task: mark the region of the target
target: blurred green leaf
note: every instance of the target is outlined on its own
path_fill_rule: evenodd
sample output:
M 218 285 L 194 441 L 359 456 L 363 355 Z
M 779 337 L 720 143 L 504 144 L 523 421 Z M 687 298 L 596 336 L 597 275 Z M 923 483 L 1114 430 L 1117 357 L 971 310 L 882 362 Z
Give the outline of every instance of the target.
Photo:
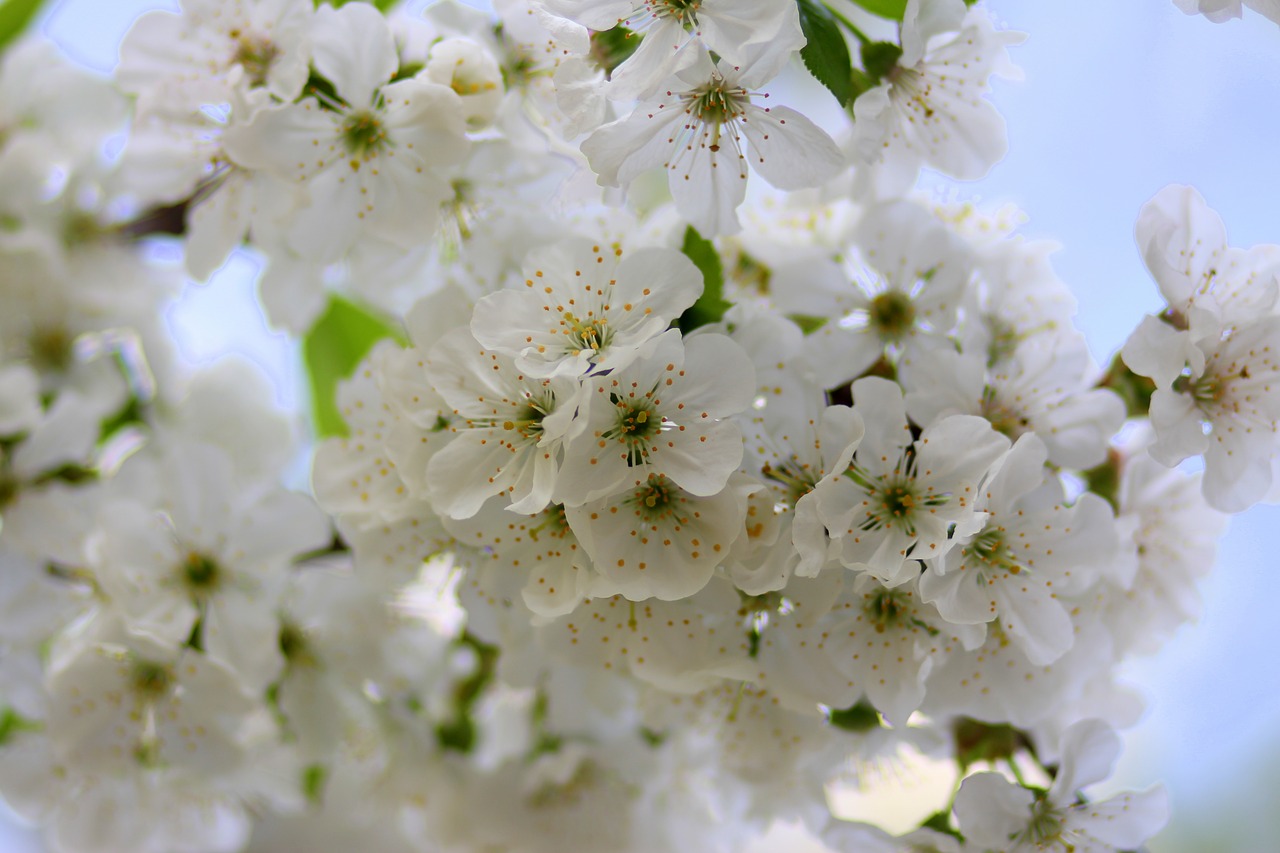
M 380 11 L 385 12 L 393 6 L 399 0 L 313 0 L 317 9 L 322 5 L 331 5 L 336 8 L 338 8 L 351 2 L 368 2 Z
M 20 35 L 26 29 L 43 5 L 44 0 L 5 0 L 0 7 L 0 48 L 6 46 Z
M 889 74 L 896 66 L 902 54 L 902 49 L 896 44 L 888 42 L 869 42 L 861 45 L 860 52 L 864 69 L 877 83 Z
M 689 225 L 685 234 L 682 251 L 698 268 L 703 275 L 704 289 L 698 300 L 683 313 L 678 322 L 680 330 L 686 334 L 701 326 L 720 321 L 730 305 L 723 297 L 724 274 L 720 257 L 713 244 L 699 234 L 697 230 Z
M 327 310 L 302 340 L 303 357 L 311 388 L 313 420 L 316 437 L 346 436 L 347 430 L 338 408 L 336 397 L 338 383 L 352 374 L 359 363 L 378 341 L 391 337 L 405 345 L 407 341 L 400 329 L 370 311 L 335 295 L 330 300 Z
M 873 14 L 890 20 L 901 21 L 904 16 L 907 0 L 852 0 L 860 7 Z
M 836 19 L 825 6 L 813 0 L 798 0 L 800 23 L 807 42 L 800 52 L 801 59 L 811 74 L 831 92 L 842 106 L 847 106 L 858 93 L 854 85 L 852 59 L 847 43 Z

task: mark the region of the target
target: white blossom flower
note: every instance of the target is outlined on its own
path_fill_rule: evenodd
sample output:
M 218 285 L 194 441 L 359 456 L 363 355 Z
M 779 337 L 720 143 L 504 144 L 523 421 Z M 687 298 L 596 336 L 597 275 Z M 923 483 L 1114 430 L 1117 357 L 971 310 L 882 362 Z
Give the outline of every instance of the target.
M 277 674 L 282 663 L 274 640 L 279 630 L 276 608 L 289 565 L 296 556 L 323 548 L 331 538 L 328 524 L 309 497 L 276 489 L 246 488 L 223 453 L 206 444 L 170 442 L 161 461 L 142 455 L 131 458 L 120 476 L 123 484 L 142 476 L 160 488 L 155 504 L 136 502 L 122 496 L 104 508 L 100 527 L 87 546 L 90 568 L 130 628 L 175 646 L 192 641 L 212 658 L 231 667 L 245 683 L 261 690 Z
M 963 9 L 960 0 L 911 0 L 904 21 L 902 36 L 903 54 L 881 84 L 859 96 L 854 103 L 854 129 L 851 145 L 860 168 L 857 175 L 862 184 L 875 187 L 880 198 L 902 195 L 913 183 L 922 164 L 962 180 L 978 180 L 1005 155 L 1008 143 L 1004 119 L 986 97 L 991 75 L 1011 77 L 1019 74 L 1008 60 L 1007 47 L 1022 42 L 1024 34 L 995 29 L 989 14 L 984 8 Z
M 744 456 L 740 428 L 730 418 L 746 409 L 754 394 L 754 375 L 749 360 L 739 346 L 720 334 L 695 335 L 682 343 L 675 329 L 658 337 L 651 351 L 625 368 L 588 380 L 578 401 L 581 431 L 566 444 L 559 490 L 559 501 L 571 506 L 644 486 L 653 475 L 661 475 L 691 494 L 702 497 L 719 493 Z
M 701 295 L 701 273 L 682 253 L 662 248 L 643 248 L 631 253 L 595 242 L 577 238 L 531 253 L 524 264 L 524 286 L 492 293 L 478 301 L 471 323 L 472 333 L 483 346 L 514 358 L 516 367 L 534 377 L 570 376 L 623 369 L 643 353 L 643 346 L 663 332 Z
M 1101 576 L 1101 569 L 1114 560 L 1120 547 L 1110 508 L 1102 498 L 1087 492 L 1068 508 L 1059 481 L 1046 477 L 1047 448 L 1033 433 L 1020 438 L 982 489 L 974 507 L 986 517 L 980 529 L 956 533 L 954 547 L 930 562 L 919 583 L 923 599 L 934 604 L 948 622 L 977 625 L 999 620 L 1006 636 L 1021 644 L 1032 664 L 1043 665 L 1053 662 L 1070 648 L 1074 637 L 1067 596 L 1078 594 Z
M 805 44 L 796 7 L 785 0 L 563 0 L 542 0 L 541 6 L 599 32 L 618 26 L 626 27 L 640 39 L 639 47 L 609 75 L 609 97 L 624 100 L 650 95 L 667 77 L 697 62 L 702 47 L 724 58 L 731 65 L 742 67 L 763 60 L 758 55 L 763 47 L 773 58 L 766 60 L 776 65 Z
M 1227 517 L 1207 506 L 1201 493 L 1200 476 L 1164 467 L 1146 454 L 1140 444 L 1124 456 L 1118 499 L 1120 523 L 1127 543 L 1137 557 L 1131 577 L 1115 579 L 1119 584 L 1107 600 L 1105 621 L 1116 642 L 1118 656 L 1131 649 L 1139 653 L 1153 653 L 1182 625 L 1200 615 L 1201 605 L 1197 585 L 1215 564 L 1217 543 L 1226 527 Z
M 929 426 L 914 442 L 898 385 L 872 376 L 853 383 L 854 410 L 860 414 L 867 429 L 847 469 L 830 471 L 814 489 L 819 516 L 835 543 L 839 560 L 848 568 L 868 572 L 891 587 L 909 581 L 919 573 L 917 561 L 939 557 L 955 546 L 957 540 L 981 528 L 984 516 L 975 505 L 980 485 L 996 462 L 1009 450 L 1009 440 L 993 430 L 984 418 L 961 415 L 945 418 Z
M 601 127 L 581 145 L 602 186 L 625 186 L 650 169 L 661 167 L 668 171 L 668 184 L 680 214 L 706 237 L 739 231 L 736 209 L 745 197 L 748 166 L 777 188 L 791 190 L 820 185 L 844 169 L 844 158 L 828 135 L 800 113 L 786 107 L 764 107 L 753 103 L 754 90 L 769 80 L 757 65 L 732 66 L 699 54 L 697 61 L 678 74 L 660 99 L 644 101 L 627 117 Z
M 812 294 L 807 304 L 809 314 L 815 311 L 832 318 L 804 340 L 803 354 L 814 369 L 818 381 L 828 389 L 853 380 L 883 356 L 899 357 L 906 366 L 919 351 L 936 348 L 955 349 L 947 337 L 955 324 L 972 264 L 965 246 L 923 207 L 909 201 L 895 201 L 867 209 L 854 232 L 865 267 L 854 274 L 854 282 L 839 281 Z
M 227 773 L 244 759 L 242 731 L 249 725 L 253 701 L 230 669 L 196 652 L 129 635 L 109 620 L 78 641 L 49 670 L 50 709 L 46 727 L 56 754 L 62 760 L 82 768 L 118 772 L 137 767 L 171 766 L 211 775 Z
M 1000 774 L 988 772 L 967 777 L 962 783 L 954 807 L 962 834 L 978 850 L 997 850 L 1006 853 L 1026 853 L 1058 847 L 1088 853 L 1138 849 L 1169 820 L 1168 795 L 1159 787 L 1140 793 L 1123 793 L 1097 803 L 1077 797 L 1080 789 L 1107 777 L 1121 749 L 1119 736 L 1100 720 L 1086 720 L 1071 727 L 1063 734 L 1062 761 L 1049 792 L 1037 793 L 1009 782 Z
M 948 414 L 975 414 L 987 418 L 997 430 L 1014 439 L 1032 431 L 1047 445 L 1052 462 L 1072 469 L 1089 469 L 1105 461 L 1109 440 L 1124 422 L 1126 412 L 1122 400 L 1109 389 L 1094 387 L 1097 371 L 1082 341 L 1047 338 L 1027 342 L 995 366 L 985 370 L 985 357 L 948 353 L 940 348 L 915 355 L 905 381 L 908 412 L 917 423 L 927 424 Z
M 1150 448 L 1151 456 L 1171 467 L 1192 455 L 1205 454 L 1204 493 L 1211 506 L 1222 511 L 1241 511 L 1264 497 L 1272 481 L 1272 461 L 1277 451 L 1277 423 L 1280 419 L 1280 395 L 1277 391 L 1280 366 L 1275 353 L 1280 343 L 1280 317 L 1267 316 L 1224 336 L 1216 331 L 1196 340 L 1189 331 L 1179 331 L 1153 317 L 1146 318 L 1122 349 L 1125 362 L 1136 372 L 1154 378 L 1157 387 L 1151 399 L 1150 416 L 1157 438 Z
M 434 230 L 440 205 L 452 194 L 442 170 L 459 162 L 466 152 L 464 109 L 455 90 L 420 76 L 390 83 L 398 65 L 391 32 L 384 18 L 370 4 L 354 3 L 335 9 L 325 6 L 316 12 L 311 32 L 314 65 L 334 86 L 338 100 L 317 94 L 298 103 L 259 110 L 247 125 L 229 130 L 224 145 L 232 160 L 247 168 L 268 170 L 284 181 L 305 186 L 311 198 L 307 206 L 299 212 L 290 233 L 290 245 L 300 253 L 328 261 L 338 259 L 364 235 L 373 235 L 407 249 Z
M 1280 0 L 1174 0 L 1176 7 L 1188 14 L 1202 14 L 1211 21 L 1218 23 L 1242 16 L 1242 4 L 1280 24 Z
M 1134 231 L 1146 265 L 1166 300 L 1173 323 L 1190 330 L 1196 339 L 1222 329 L 1243 325 L 1274 312 L 1280 292 L 1280 245 L 1258 245 L 1247 250 L 1228 246 L 1225 224 L 1195 188 L 1170 184 L 1142 207 Z
M 458 329 L 445 336 L 427 355 L 426 368 L 431 384 L 454 415 L 447 429 L 456 437 L 433 454 L 425 469 L 432 502 L 438 512 L 456 518 L 470 517 L 491 495 L 509 494 L 513 511 L 531 514 L 545 509 L 557 487 L 561 445 L 586 426 L 574 417 L 579 396 L 579 384 L 569 377 L 538 378 L 525 375 L 506 357 L 481 347 L 468 329 Z
M 126 92 L 140 96 L 140 111 L 194 111 L 203 105 L 226 103 L 241 80 L 246 87 L 263 87 L 279 100 L 290 102 L 299 95 L 307 79 L 310 54 L 309 33 L 314 7 L 305 0 L 183 0 L 181 12 L 153 11 L 139 18 L 121 44 L 121 62 L 115 77 Z
M 729 557 L 732 545 L 744 532 L 748 495 L 760 487 L 747 476 L 734 475 L 723 490 L 712 496 L 697 496 L 682 489 L 664 475 L 650 474 L 647 481 L 628 491 L 567 509 L 566 517 L 599 574 L 606 580 L 598 586 L 602 594 L 620 594 L 634 602 L 654 597 L 668 601 L 688 598 L 708 584 L 716 568 Z

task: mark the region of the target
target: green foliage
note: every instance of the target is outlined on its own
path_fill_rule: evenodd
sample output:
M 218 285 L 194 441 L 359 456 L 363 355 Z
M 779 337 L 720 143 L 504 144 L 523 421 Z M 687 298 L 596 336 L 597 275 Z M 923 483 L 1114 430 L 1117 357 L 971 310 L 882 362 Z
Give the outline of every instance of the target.
M 730 305 L 723 297 L 724 274 L 721 259 L 714 245 L 689 225 L 685 234 L 682 251 L 697 267 L 703 275 L 704 289 L 698 300 L 683 313 L 678 322 L 680 330 L 686 334 L 701 326 L 720 321 Z
M 1082 473 L 1088 490 L 1108 500 L 1115 512 L 1119 513 L 1119 493 L 1122 471 L 1123 460 L 1121 456 L 1115 449 L 1109 451 L 1107 460 L 1098 466 Z
M 336 8 L 339 8 L 351 2 L 368 2 L 380 11 L 385 12 L 395 5 L 398 0 L 314 0 L 316 9 L 323 5 L 330 5 Z
M 476 667 L 472 674 L 454 684 L 452 698 L 453 716 L 436 727 L 437 742 L 442 749 L 468 753 L 475 747 L 476 731 L 472 717 L 475 706 L 494 676 L 498 653 L 497 647 L 484 642 L 467 631 L 455 644 L 460 647 L 470 647 L 476 656 Z
M 949 810 L 943 810 L 935 813 L 927 818 L 921 825 L 922 828 L 928 828 L 940 833 L 950 835 L 963 842 L 963 838 L 958 831 L 951 826 Z
M 853 0 L 858 6 L 871 13 L 880 17 L 900 22 L 904 16 L 907 0 Z M 966 2 L 976 2 L 976 0 L 966 0 Z
M 806 336 L 812 334 L 827 324 L 830 318 L 813 315 L 799 314 L 793 314 L 787 315 L 790 320 L 797 325 Z
M 590 37 L 590 58 L 604 71 L 607 77 L 637 50 L 643 37 L 642 34 L 634 32 L 623 26 L 619 25 L 608 30 L 593 32 Z
M 798 0 L 800 23 L 807 42 L 800 52 L 801 59 L 810 73 L 834 95 L 843 108 L 848 106 L 859 92 L 859 87 L 855 86 L 851 54 L 836 18 L 828 8 L 815 0 Z
M 831 725 L 842 730 L 858 733 L 863 733 L 877 729 L 882 725 L 879 713 L 871 704 L 863 700 L 846 709 L 834 709 L 829 712 L 828 720 Z
M 0 7 L 0 50 L 18 37 L 28 26 L 43 6 L 44 0 L 5 0 Z
M 382 318 L 348 300 L 335 296 L 330 299 L 327 310 L 302 340 L 303 359 L 310 383 L 314 431 L 317 438 L 347 435 L 346 426 L 339 412 L 336 397 L 338 383 L 352 374 L 359 363 L 377 342 L 390 337 L 403 344 L 407 342 L 401 330 Z
M 988 724 L 971 718 L 961 717 L 952 725 L 956 752 L 955 759 L 963 770 L 974 764 L 981 762 L 992 764 L 1002 760 L 1009 761 L 1019 752 L 1030 752 L 1032 747 L 1030 739 L 1020 730 L 1008 724 Z
M 328 769 L 322 764 L 312 764 L 305 768 L 302 775 L 302 790 L 308 802 L 317 805 L 322 804 L 325 785 L 328 777 Z
M 1107 388 L 1118 394 L 1125 403 L 1127 417 L 1134 418 L 1147 417 L 1151 398 L 1156 389 L 1155 383 L 1149 378 L 1134 373 L 1123 360 L 1121 354 L 1117 353 L 1100 382 L 1099 387 Z
M 888 75 L 896 66 L 902 54 L 902 49 L 896 44 L 889 42 L 866 42 L 861 45 L 860 53 L 865 72 L 873 79 L 878 82 Z
M 15 736 L 22 733 L 32 733 L 41 731 L 42 726 L 39 722 L 27 719 L 10 707 L 6 706 L 0 712 L 0 745 L 4 745 Z

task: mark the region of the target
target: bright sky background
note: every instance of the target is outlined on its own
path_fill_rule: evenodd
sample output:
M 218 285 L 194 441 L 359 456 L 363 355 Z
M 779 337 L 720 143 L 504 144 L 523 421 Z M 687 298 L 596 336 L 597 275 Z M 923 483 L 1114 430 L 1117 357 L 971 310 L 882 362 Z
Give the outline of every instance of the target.
M 1009 122 L 1010 154 L 972 193 L 992 202 L 1014 201 L 1031 216 L 1023 233 L 1063 243 L 1054 265 L 1080 298 L 1079 322 L 1100 361 L 1108 360 L 1143 314 L 1159 308 L 1159 295 L 1142 266 L 1131 233 L 1139 207 L 1167 183 L 1192 183 L 1224 218 L 1233 245 L 1280 241 L 1280 98 L 1280 28 L 1255 14 L 1220 26 L 1178 12 L 1169 0 L 988 0 L 988 5 L 1011 27 L 1031 34 L 1012 54 L 1027 75 L 1023 83 L 996 83 L 995 102 Z M 1239 516 L 1223 544 L 1217 569 L 1205 587 L 1205 614 L 1200 624 L 1185 629 L 1157 658 L 1128 667 L 1129 679 L 1151 699 L 1148 717 L 1132 732 L 1114 784 L 1140 788 L 1162 780 L 1173 795 L 1174 823 L 1152 846 L 1153 853 L 1274 849 L 1280 828 L 1273 800 L 1280 780 L 1280 622 L 1280 578 L 1269 555 L 1280 526 L 1280 509 L 1268 505 Z M 189 288 L 188 298 L 169 317 L 187 356 L 199 362 L 233 350 L 246 353 L 282 382 L 281 402 L 298 406 L 299 390 L 287 384 L 294 353 L 286 338 L 270 332 L 251 308 L 252 261 L 236 258 L 209 288 Z M 178 8 L 175 0 L 58 0 L 45 17 L 44 29 L 73 59 L 105 73 L 115 65 L 119 39 L 139 12 L 148 8 Z M 7 829 L 0 820 L 0 852 L 39 851 L 29 834 Z M 222 319 L 216 327 L 201 321 L 215 311 Z

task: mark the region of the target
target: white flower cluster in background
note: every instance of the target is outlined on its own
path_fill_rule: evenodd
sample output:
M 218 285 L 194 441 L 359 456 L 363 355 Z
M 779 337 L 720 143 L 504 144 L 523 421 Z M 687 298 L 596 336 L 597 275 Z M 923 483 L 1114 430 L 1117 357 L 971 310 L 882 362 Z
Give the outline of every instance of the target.
M 1272 495 L 1280 442 L 1280 246 L 1231 247 L 1223 223 L 1193 188 L 1169 186 L 1138 214 L 1137 243 L 1167 307 L 1139 321 L 1122 354 L 1100 369 L 1073 323 L 1074 299 L 1048 263 L 1052 246 L 1016 234 L 1017 212 L 935 201 L 914 191 L 922 168 L 965 181 L 986 175 L 1008 149 L 1003 119 L 988 96 L 991 76 L 1017 77 L 1007 51 L 1023 39 L 965 0 L 909 0 L 895 41 L 871 40 L 843 4 L 804 0 L 495 0 L 493 14 L 445 0 L 412 17 L 383 2 L 182 0 L 180 12 L 149 12 L 128 33 L 113 81 L 85 77 L 36 39 L 13 41 L 0 68 L 0 264 L 0 797 L 57 851 L 739 851 L 778 821 L 798 823 L 834 851 L 1136 850 L 1168 819 L 1162 788 L 1097 800 L 1082 790 L 1105 779 L 1142 704 L 1115 679 L 1122 661 L 1154 651 L 1197 611 L 1196 581 L 1210 568 L 1226 517 Z M 247 366 L 230 362 L 190 375 L 178 367 L 159 317 L 185 273 L 204 280 L 244 243 L 264 259 L 259 296 L 272 324 L 302 337 L 313 391 L 311 494 L 285 488 L 307 436 Z M 827 786 L 876 780 L 868 769 L 910 750 L 959 763 L 958 792 L 904 837 L 832 813 Z M 841 126 L 823 129 L 787 102 L 807 67 L 807 96 L 839 100 Z M 1216 20 L 1239 12 L 1239 3 L 1177 3 Z M 1203 476 L 1174 466 L 1203 456 Z

